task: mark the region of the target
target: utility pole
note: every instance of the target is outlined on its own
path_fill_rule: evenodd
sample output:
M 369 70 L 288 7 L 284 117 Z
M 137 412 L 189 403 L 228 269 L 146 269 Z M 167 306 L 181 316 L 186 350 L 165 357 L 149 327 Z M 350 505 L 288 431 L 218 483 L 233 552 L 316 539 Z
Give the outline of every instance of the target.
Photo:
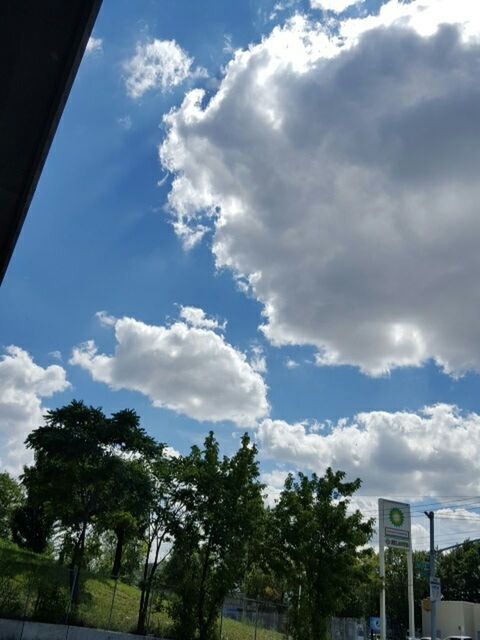
M 434 511 L 424 512 L 427 517 L 428 517 L 430 526 L 430 583 L 435 577 L 436 570 L 435 565 L 435 557 L 434 534 Z M 431 619 L 430 624 L 430 632 L 431 640 L 436 640 L 437 636 L 436 621 L 436 600 L 431 597 L 430 602 Z
M 384 500 L 380 499 L 378 500 L 379 514 L 379 574 L 381 582 L 380 601 L 380 640 L 386 640 L 386 603 L 385 580 L 385 528 L 383 525 L 385 514 Z

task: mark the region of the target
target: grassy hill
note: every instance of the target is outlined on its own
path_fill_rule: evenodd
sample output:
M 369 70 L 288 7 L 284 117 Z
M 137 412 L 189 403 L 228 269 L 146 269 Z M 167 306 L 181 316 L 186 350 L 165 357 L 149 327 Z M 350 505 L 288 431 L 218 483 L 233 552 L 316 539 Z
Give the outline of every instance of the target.
M 48 557 L 23 550 L 10 543 L 0 540 L 0 617 L 22 618 L 25 614 L 28 618 L 46 622 L 65 623 L 67 617 L 72 624 L 128 632 L 133 632 L 136 625 L 140 595 L 139 588 L 119 581 L 116 588 L 113 579 L 86 572 L 81 576 L 79 603 L 73 611 L 69 609 L 70 578 L 68 569 L 60 565 Z M 168 638 L 170 636 L 171 622 L 166 609 L 166 600 L 159 594 L 154 601 L 149 620 L 149 633 Z M 253 624 L 228 619 L 224 619 L 222 627 L 222 640 L 254 640 L 255 629 Z M 257 627 L 257 640 L 281 640 L 284 636 L 278 632 Z

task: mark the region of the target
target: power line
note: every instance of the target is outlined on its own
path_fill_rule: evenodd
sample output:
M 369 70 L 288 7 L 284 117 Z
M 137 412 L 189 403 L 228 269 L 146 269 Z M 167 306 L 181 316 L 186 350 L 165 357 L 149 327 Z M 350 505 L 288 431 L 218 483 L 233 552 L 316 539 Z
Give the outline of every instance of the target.
M 467 536 L 470 534 L 480 534 L 480 527 L 479 529 L 463 531 L 456 534 L 452 532 L 447 533 L 434 536 L 436 541 L 440 540 L 451 539 L 457 540 L 458 539 L 464 537 L 464 541 L 466 538 L 463 536 Z M 415 541 L 427 539 L 430 538 L 428 534 L 417 536 L 415 534 Z
M 460 508 L 464 508 L 469 507 L 471 511 L 475 508 L 480 508 L 480 504 L 475 504 L 480 500 L 480 496 L 473 496 L 475 497 L 462 498 L 450 503 L 439 503 L 439 501 L 428 503 L 423 503 L 415 505 L 415 507 L 411 509 L 411 517 L 424 517 L 424 509 L 428 507 L 434 506 L 438 507 L 436 511 L 444 509 L 459 507 Z M 374 515 L 378 514 L 378 509 L 361 510 L 359 507 L 358 510 L 364 515 Z M 475 501 L 471 504 L 466 504 L 467 501 Z

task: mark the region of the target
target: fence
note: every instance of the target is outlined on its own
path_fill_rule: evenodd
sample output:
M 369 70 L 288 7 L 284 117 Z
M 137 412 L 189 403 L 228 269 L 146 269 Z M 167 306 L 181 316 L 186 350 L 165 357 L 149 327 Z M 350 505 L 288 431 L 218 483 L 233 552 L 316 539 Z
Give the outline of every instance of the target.
M 240 637 L 246 640 L 279 640 L 283 637 L 288 639 L 288 627 L 287 606 L 280 604 L 250 599 L 239 596 L 229 596 L 224 602 L 220 618 L 220 634 L 221 640 L 235 640 Z
M 11 554 L 0 553 L 0 617 L 81 626 L 127 632 L 134 632 L 136 628 L 140 603 L 140 591 L 137 586 L 113 579 L 109 576 L 83 570 L 78 572 L 62 566 L 23 552 L 16 554 L 13 548 Z M 147 616 L 148 633 L 166 637 L 170 623 L 166 611 L 162 610 L 159 590 L 152 595 Z
M 140 601 L 140 589 L 136 585 L 113 579 L 109 576 L 87 571 L 73 572 L 66 567 L 35 555 L 19 551 L 13 548 L 7 552 L 0 550 L 0 618 L 73 625 L 131 633 L 136 631 Z M 225 599 L 218 619 L 220 640 L 289 640 L 287 606 L 233 595 Z M 147 635 L 165 638 L 171 637 L 172 622 L 168 612 L 173 592 L 162 585 L 156 584 L 150 599 L 146 620 Z M 368 640 L 365 621 L 333 618 L 331 624 L 331 640 Z
M 367 620 L 351 618 L 331 618 L 331 626 L 330 630 L 331 640 L 368 640 L 368 629 L 366 621 Z
M 0 551 L 0 618 L 71 625 L 134 633 L 137 626 L 141 592 L 137 585 L 113 579 L 108 575 L 82 570 L 77 572 L 48 560 L 13 548 Z M 286 633 L 286 607 L 239 597 L 228 597 L 225 602 L 219 617 L 219 630 L 223 640 L 280 640 Z M 148 635 L 165 638 L 171 637 L 172 622 L 169 615 L 169 606 L 172 596 L 171 590 L 157 583 L 152 591 L 146 618 L 146 631 Z

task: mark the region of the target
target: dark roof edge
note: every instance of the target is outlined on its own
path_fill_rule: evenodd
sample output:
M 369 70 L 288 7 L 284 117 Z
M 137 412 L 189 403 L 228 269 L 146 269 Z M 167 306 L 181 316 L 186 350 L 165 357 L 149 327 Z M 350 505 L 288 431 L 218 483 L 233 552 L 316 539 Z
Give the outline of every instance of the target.
M 58 125 L 84 53 L 96 19 L 103 0 L 83 0 L 82 5 L 82 11 L 78 18 L 78 27 L 72 34 L 69 50 L 64 62 L 61 75 L 55 92 L 52 96 L 47 116 L 38 139 L 30 168 L 25 176 L 23 188 L 17 202 L 15 213 L 8 237 L 3 245 L 0 257 L 0 286 L 5 275 L 34 194 Z

